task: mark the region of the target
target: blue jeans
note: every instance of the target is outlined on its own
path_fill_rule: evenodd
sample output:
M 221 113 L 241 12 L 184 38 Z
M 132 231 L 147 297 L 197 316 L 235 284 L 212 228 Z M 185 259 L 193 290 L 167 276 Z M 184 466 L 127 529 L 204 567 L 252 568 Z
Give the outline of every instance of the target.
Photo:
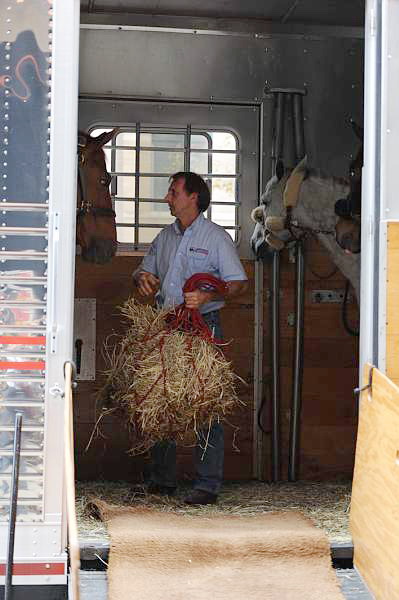
M 224 431 L 221 423 L 215 422 L 211 426 L 208 435 L 208 427 L 200 431 L 194 454 L 194 461 L 196 473 L 196 480 L 194 484 L 194 489 L 206 491 L 216 495 L 219 493 L 223 479 L 224 453 Z M 168 440 L 164 440 L 154 445 L 151 451 L 151 468 L 150 481 L 156 484 L 175 488 L 177 483 L 176 472 L 176 442 Z M 219 311 L 213 311 L 202 316 L 216 337 L 221 340 L 222 336 Z M 208 440 L 208 445 L 204 453 L 205 441 Z

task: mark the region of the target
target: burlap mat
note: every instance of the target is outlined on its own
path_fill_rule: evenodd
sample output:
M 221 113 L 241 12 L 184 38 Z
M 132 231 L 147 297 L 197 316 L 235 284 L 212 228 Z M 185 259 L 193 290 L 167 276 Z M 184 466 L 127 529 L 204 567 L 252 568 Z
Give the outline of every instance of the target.
M 339 585 L 331 565 L 330 546 L 325 534 L 299 512 L 278 512 L 246 517 L 236 516 L 195 516 L 162 512 L 146 508 L 120 508 L 96 501 L 98 512 L 107 523 L 111 541 L 108 575 L 110 600 L 323 600 L 343 600 Z

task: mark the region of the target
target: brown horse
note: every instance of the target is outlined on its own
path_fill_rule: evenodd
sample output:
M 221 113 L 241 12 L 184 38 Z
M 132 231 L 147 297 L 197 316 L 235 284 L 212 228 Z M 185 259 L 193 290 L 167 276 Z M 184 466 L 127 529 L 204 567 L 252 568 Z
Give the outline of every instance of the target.
M 78 144 L 78 175 L 77 198 L 77 227 L 76 231 L 77 241 L 81 248 L 81 253 L 83 260 L 94 263 L 103 264 L 109 261 L 115 254 L 117 246 L 115 215 L 113 208 L 109 187 L 112 178 L 107 171 L 103 146 L 113 138 L 120 129 L 116 129 L 103 133 L 95 138 L 86 133 L 79 131 Z
M 349 180 L 350 190 L 348 196 L 337 201 L 335 205 L 335 212 L 339 218 L 336 227 L 336 239 L 338 244 L 346 251 L 352 253 L 359 253 L 361 244 L 361 195 L 362 179 L 363 157 L 363 129 L 353 121 L 351 121 L 352 128 L 355 134 L 362 143 L 355 158 L 351 161 L 349 169 Z

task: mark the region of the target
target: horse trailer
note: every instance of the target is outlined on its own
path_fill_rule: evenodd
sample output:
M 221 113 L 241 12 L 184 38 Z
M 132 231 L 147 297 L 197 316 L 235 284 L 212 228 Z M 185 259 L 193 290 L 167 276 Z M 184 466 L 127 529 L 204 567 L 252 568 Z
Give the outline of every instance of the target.
M 127 327 L 118 308 L 135 293 L 131 276 L 157 233 L 173 220 L 164 199 L 172 172 L 194 171 L 204 176 L 213 196 L 206 216 L 226 229 L 235 243 L 251 289 L 222 310 L 227 357 L 246 384 L 238 391 L 245 408 L 233 414 L 226 432 L 225 481 L 289 483 L 320 482 L 320 490 L 334 482 L 355 482 L 352 531 L 356 566 L 376 598 L 399 599 L 399 578 L 377 541 L 378 528 L 394 532 L 397 507 L 394 501 L 399 449 L 388 448 L 378 464 L 362 450 L 376 434 L 383 452 L 390 429 L 395 442 L 399 325 L 396 308 L 399 274 L 397 265 L 399 208 L 395 195 L 399 139 L 398 74 L 399 54 L 399 6 L 395 0 L 338 1 L 214 0 L 3 0 L 0 7 L 0 171 L 1 175 L 0 324 L 0 598 L 79 598 L 74 510 L 74 472 L 82 496 L 87 482 L 125 482 L 127 487 L 144 482 L 148 456 L 129 456 L 129 431 L 114 415 L 103 417 L 98 436 L 96 402 L 109 365 L 103 348 Z M 361 209 L 342 214 L 361 237 L 360 253 L 351 252 L 336 243 L 350 234 L 336 232 L 340 211 L 352 192 L 351 175 L 361 187 Z M 90 183 L 81 149 L 95 137 L 107 164 L 99 178 L 108 207 L 88 194 Z M 178 474 L 185 481 L 193 477 L 189 453 L 184 446 L 178 453 Z M 99 244 L 85 248 L 82 220 L 89 216 L 99 229 L 93 234 Z M 356 450 L 358 423 L 383 398 L 390 398 L 389 411 L 362 421 Z M 278 188 L 280 193 L 276 213 L 270 192 Z M 364 558 L 373 546 L 380 548 L 370 561 Z M 387 501 L 371 491 L 385 488 Z M 382 499 L 375 517 L 376 498 Z

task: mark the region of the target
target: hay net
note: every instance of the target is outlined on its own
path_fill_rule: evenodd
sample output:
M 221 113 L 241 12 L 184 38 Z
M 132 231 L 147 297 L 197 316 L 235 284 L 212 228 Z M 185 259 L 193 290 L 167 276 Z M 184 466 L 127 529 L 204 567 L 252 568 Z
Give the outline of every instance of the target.
M 120 308 L 129 325 L 126 333 L 113 348 L 107 352 L 110 363 L 106 383 L 99 394 L 101 410 L 99 418 L 111 411 L 119 414 L 132 431 L 130 453 L 137 454 L 145 452 L 160 440 L 173 440 L 182 445 L 192 444 L 199 439 L 206 439 L 206 432 L 213 422 L 224 420 L 238 404 L 242 404 L 237 395 L 235 386 L 239 377 L 233 373 L 230 362 L 224 357 L 219 341 L 215 339 L 199 311 L 182 304 L 173 309 L 160 309 L 137 303 L 132 297 Z M 183 292 L 201 289 L 216 291 L 223 296 L 228 288 L 224 282 L 208 274 L 196 274 L 186 281 Z

